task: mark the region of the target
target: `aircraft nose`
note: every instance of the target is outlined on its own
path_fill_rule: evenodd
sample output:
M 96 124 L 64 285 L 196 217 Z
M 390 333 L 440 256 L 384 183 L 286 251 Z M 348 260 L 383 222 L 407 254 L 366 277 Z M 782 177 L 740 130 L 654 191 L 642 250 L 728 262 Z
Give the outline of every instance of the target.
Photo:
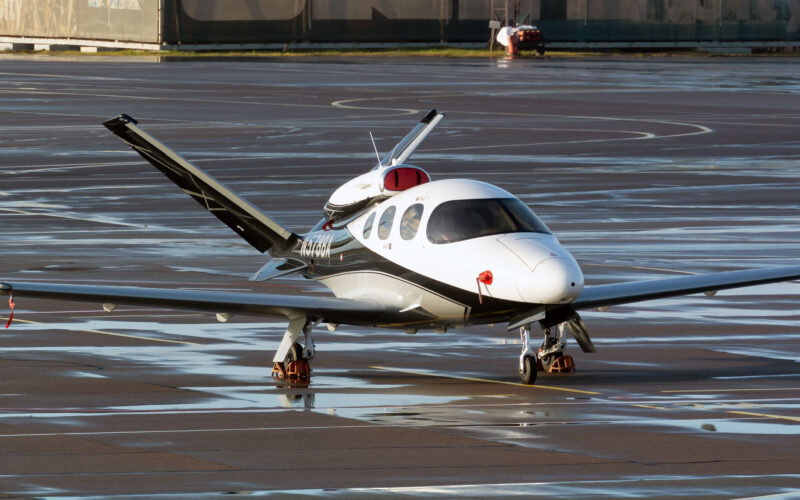
M 530 274 L 524 273 L 518 276 L 518 288 L 523 298 L 528 302 L 543 304 L 562 304 L 572 302 L 582 293 L 584 286 L 583 275 L 576 261 L 569 257 L 552 257 L 540 262 Z

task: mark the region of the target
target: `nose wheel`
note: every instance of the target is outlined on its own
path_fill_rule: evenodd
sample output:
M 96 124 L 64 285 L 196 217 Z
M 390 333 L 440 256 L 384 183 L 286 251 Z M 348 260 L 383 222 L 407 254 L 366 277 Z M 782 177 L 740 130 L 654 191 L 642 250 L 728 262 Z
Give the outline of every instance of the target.
M 522 352 L 519 361 L 519 374 L 521 382 L 527 385 L 531 385 L 535 382 L 537 375 L 537 356 L 530 344 L 530 325 L 526 325 L 520 328 L 520 333 L 522 344 Z
M 526 355 L 523 359 L 519 374 L 520 374 L 520 379 L 523 384 L 530 385 L 534 384 L 537 376 L 537 364 L 536 360 L 535 355 Z

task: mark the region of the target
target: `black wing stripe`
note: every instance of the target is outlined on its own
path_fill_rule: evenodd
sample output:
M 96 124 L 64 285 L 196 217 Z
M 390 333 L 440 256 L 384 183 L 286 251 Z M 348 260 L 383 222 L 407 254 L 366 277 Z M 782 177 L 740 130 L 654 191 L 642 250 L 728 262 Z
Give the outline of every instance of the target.
M 264 252 L 276 245 L 280 248 L 288 248 L 297 241 L 298 236 L 291 231 L 269 217 L 257 207 L 231 190 L 212 176 L 181 157 L 137 126 L 136 121 L 126 115 L 121 115 L 105 122 L 104 125 L 184 191 L 258 250 Z

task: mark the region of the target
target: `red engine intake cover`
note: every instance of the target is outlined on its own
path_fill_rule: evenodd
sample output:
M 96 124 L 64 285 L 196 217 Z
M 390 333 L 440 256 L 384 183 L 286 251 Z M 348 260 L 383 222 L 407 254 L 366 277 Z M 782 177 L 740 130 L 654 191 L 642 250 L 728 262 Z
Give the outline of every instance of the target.
M 400 167 L 389 170 L 384 177 L 384 186 L 386 190 L 393 191 L 403 191 L 415 186 L 430 182 L 430 179 L 427 173 L 420 169 L 412 167 Z

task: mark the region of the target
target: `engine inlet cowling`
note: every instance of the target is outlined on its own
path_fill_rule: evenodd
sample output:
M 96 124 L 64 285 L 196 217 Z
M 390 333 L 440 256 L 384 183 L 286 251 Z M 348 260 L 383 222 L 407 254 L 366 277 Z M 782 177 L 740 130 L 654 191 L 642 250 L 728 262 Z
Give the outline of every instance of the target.
M 324 208 L 324 212 L 327 219 L 339 220 L 366 207 L 374 202 L 390 197 L 413 187 L 430 182 L 430 177 L 428 173 L 417 167 L 406 165 L 399 165 L 379 168 L 361 175 L 349 181 L 337 189 L 330 197 Z

